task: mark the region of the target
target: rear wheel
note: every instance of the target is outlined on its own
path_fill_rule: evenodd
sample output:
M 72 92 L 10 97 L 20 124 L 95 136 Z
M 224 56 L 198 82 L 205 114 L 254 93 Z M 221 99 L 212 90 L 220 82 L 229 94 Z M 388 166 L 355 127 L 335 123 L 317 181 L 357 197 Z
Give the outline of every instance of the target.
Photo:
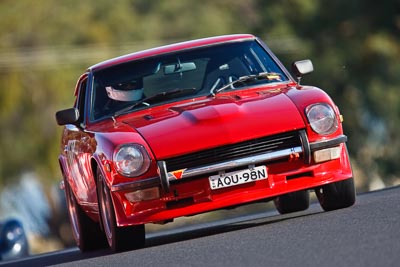
M 326 211 L 334 210 L 344 208 L 351 206 L 355 203 L 355 193 L 354 178 L 349 179 L 345 180 L 325 185 L 315 189 L 316 195 L 322 208 Z
M 300 190 L 302 191 L 293 192 L 283 195 L 279 196 L 274 199 L 274 203 L 276 207 L 276 208 L 280 214 L 284 214 L 294 212 L 305 210 L 309 207 L 309 194 L 308 190 Z
M 122 227 L 118 227 L 116 223 L 115 213 L 111 197 L 110 191 L 106 184 L 103 176 L 99 168 L 97 171 L 98 193 L 99 205 L 101 218 L 104 232 L 109 245 L 113 251 L 117 252 L 135 249 L 144 247 L 145 243 L 145 229 L 144 225 L 130 226 Z
M 107 242 L 104 235 L 100 229 L 99 224 L 90 219 L 85 213 L 80 206 L 77 201 L 75 196 L 72 191 L 67 181 L 64 181 L 65 185 L 65 190 L 68 210 L 71 226 L 74 238 L 78 246 L 82 252 L 105 248 L 107 247 Z

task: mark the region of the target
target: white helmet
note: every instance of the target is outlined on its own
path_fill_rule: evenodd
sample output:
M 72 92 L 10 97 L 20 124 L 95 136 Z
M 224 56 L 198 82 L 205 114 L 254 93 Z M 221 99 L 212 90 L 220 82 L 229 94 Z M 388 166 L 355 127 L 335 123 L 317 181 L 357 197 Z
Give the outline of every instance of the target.
M 111 86 L 107 86 L 106 89 L 108 97 L 114 100 L 127 102 L 132 101 L 137 101 L 143 98 L 143 83 L 141 79 L 136 80 L 125 83 L 122 83 L 115 86 L 119 89 L 114 88 Z

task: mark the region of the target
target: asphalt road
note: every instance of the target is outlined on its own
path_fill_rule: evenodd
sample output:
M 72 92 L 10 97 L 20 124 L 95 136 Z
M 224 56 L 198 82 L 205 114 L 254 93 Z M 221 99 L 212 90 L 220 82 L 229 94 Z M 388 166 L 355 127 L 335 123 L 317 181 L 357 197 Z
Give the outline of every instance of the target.
M 35 256 L 26 259 L 6 263 L 11 266 L 46 266 L 50 265 L 69 266 L 228 266 L 386 266 L 400 266 L 400 186 L 358 195 L 356 204 L 350 208 L 324 213 L 317 203 L 313 203 L 307 211 L 286 215 L 278 215 L 276 211 L 258 212 L 224 220 L 211 221 L 164 231 L 157 231 L 147 235 L 147 246 L 139 250 L 115 254 L 111 254 L 108 250 L 82 254 L 75 248 L 67 250 Z

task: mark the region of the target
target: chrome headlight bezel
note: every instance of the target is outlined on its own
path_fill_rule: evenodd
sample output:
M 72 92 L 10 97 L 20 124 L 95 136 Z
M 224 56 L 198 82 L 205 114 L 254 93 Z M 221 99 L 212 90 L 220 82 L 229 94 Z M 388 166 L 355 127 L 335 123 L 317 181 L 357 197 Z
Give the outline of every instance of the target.
M 334 110 L 330 104 L 324 103 L 317 103 L 308 106 L 305 110 L 306 115 L 309 123 L 312 130 L 318 134 L 323 135 L 328 135 L 334 133 L 338 128 L 338 121 Z
M 128 144 L 124 144 L 117 147 L 114 152 L 113 156 L 113 160 L 115 168 L 117 172 L 124 176 L 129 177 L 136 177 L 141 175 L 146 172 L 150 168 L 151 160 L 146 149 L 142 145 L 133 143 Z

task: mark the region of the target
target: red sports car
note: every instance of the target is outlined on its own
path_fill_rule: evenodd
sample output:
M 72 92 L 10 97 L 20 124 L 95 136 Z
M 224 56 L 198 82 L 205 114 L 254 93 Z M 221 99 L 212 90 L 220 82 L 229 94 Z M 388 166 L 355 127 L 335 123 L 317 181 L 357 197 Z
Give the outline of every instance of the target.
M 293 62 L 291 75 L 260 38 L 247 34 L 207 38 L 174 44 L 130 54 L 99 63 L 87 69 L 77 81 L 74 107 L 55 113 L 58 125 L 64 125 L 59 159 L 74 237 L 81 251 L 99 248 L 108 244 L 115 251 L 144 247 L 145 243 L 145 224 L 170 222 L 176 217 L 191 215 L 252 202 L 273 200 L 279 213 L 288 213 L 307 209 L 309 205 L 309 191 L 314 191 L 323 209 L 332 210 L 352 206 L 356 200 L 352 171 L 346 146 L 347 137 L 343 134 L 342 117 L 338 108 L 324 91 L 316 87 L 300 85 L 301 76 L 314 70 L 310 60 Z

